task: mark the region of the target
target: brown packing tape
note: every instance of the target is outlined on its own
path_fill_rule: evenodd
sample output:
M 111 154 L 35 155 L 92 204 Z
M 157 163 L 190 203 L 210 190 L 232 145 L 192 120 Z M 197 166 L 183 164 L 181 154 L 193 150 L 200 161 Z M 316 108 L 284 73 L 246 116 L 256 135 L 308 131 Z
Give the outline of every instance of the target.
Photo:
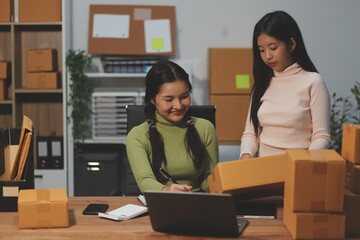
M 37 193 L 37 202 L 50 202 L 50 190 L 45 189 L 43 190 L 38 190 Z
M 323 209 L 324 211 L 325 207 L 325 201 L 311 201 L 310 204 L 311 209 Z
M 328 232 L 328 228 L 318 228 L 320 229 L 315 229 L 313 232 L 313 239 L 327 239 L 329 238 L 328 234 L 329 236 Z
M 327 166 L 326 162 L 315 162 L 313 163 L 312 172 L 314 174 L 319 174 L 326 175 L 327 173 Z

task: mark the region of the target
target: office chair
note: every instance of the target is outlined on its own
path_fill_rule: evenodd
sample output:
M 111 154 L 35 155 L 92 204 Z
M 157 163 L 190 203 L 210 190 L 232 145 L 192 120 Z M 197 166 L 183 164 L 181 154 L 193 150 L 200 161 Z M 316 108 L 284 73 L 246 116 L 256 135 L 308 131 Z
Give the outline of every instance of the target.
M 129 133 L 132 128 L 145 122 L 146 120 L 144 113 L 144 105 L 126 105 L 127 117 L 127 133 Z M 211 105 L 193 105 L 190 109 L 192 116 L 197 117 L 203 118 L 209 120 L 215 126 L 216 122 L 215 119 L 216 107 Z M 123 192 L 124 195 L 137 195 L 142 194 L 138 187 L 133 175 L 128 160 L 126 166 L 126 176 L 124 176 L 125 184 L 125 188 Z

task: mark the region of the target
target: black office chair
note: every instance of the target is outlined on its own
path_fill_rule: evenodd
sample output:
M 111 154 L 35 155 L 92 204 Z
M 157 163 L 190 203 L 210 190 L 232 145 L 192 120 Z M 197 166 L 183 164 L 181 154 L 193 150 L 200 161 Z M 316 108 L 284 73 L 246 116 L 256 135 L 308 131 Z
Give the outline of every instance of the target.
M 144 105 L 126 105 L 127 117 L 127 133 L 134 127 L 141 124 L 146 121 L 144 113 Z M 213 123 L 214 126 L 216 126 L 215 115 L 216 111 L 216 107 L 212 105 L 193 105 L 190 109 L 192 116 L 206 119 Z M 124 176 L 125 186 L 123 191 L 124 195 L 139 195 L 141 192 L 138 187 L 133 175 L 128 161 L 127 160 L 126 169 L 126 176 Z

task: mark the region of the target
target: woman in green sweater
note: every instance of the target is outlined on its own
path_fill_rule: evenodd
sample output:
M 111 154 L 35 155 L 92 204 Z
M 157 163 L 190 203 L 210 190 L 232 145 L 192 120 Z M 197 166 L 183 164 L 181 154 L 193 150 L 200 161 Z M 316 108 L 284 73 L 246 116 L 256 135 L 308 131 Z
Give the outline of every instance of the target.
M 128 158 L 135 178 L 139 187 L 142 192 L 146 190 L 177 191 L 183 192 L 192 191 L 209 191 L 207 179 L 218 161 L 218 144 L 215 129 L 212 123 L 207 120 L 200 118 L 191 117 L 191 93 L 192 87 L 187 73 L 179 66 L 171 61 L 156 63 L 149 71 L 145 79 L 146 86 L 145 101 L 145 113 L 147 121 L 131 130 L 127 136 L 126 145 Z M 172 177 L 172 181 L 161 173 L 160 168 L 166 171 Z

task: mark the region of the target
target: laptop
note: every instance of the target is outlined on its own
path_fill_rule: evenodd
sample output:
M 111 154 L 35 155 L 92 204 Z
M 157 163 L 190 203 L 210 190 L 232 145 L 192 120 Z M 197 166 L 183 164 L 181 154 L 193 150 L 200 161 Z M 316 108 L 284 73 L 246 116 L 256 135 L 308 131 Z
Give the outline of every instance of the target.
M 152 227 L 155 231 L 173 234 L 184 235 L 212 236 L 217 237 L 238 237 L 246 226 L 249 220 L 243 219 L 237 219 L 236 212 L 235 202 L 231 194 L 226 194 L 194 193 L 193 192 L 185 193 L 171 192 L 145 191 L 144 194 Z

